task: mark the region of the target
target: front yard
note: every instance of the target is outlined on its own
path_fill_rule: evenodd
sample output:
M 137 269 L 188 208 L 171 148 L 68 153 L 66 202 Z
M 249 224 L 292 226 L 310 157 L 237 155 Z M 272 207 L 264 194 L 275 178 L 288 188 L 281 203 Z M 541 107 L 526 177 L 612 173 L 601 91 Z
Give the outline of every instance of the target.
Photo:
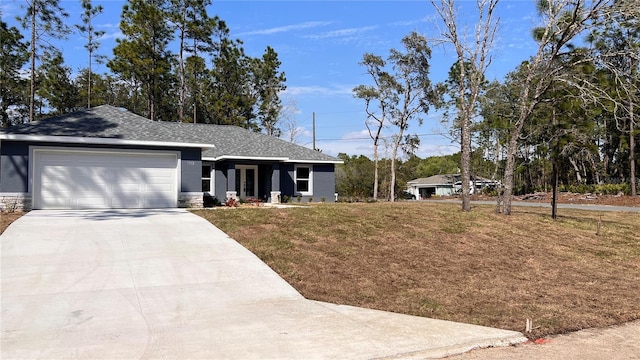
M 549 209 L 519 208 L 510 217 L 494 214 L 492 206 L 475 206 L 471 213 L 461 213 L 458 204 L 403 202 L 368 204 L 320 204 L 290 209 L 250 208 L 203 210 L 194 212 L 210 221 L 255 253 L 306 297 L 312 299 L 508 329 L 524 332 L 527 319 L 531 319 L 533 330 L 527 336 L 534 338 L 592 327 L 603 327 L 640 318 L 640 217 L 637 213 L 577 211 L 561 209 L 559 220 L 550 219 Z M 600 235 L 595 234 L 600 220 Z
M 0 211 L 0 233 L 1 235 L 11 223 L 21 217 L 21 216 L 25 214 L 21 212 L 8 212 Z

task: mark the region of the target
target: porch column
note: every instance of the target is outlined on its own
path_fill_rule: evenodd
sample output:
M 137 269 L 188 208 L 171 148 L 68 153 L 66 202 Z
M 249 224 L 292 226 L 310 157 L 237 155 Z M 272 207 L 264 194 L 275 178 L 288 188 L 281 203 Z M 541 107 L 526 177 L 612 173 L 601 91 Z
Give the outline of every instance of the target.
M 271 199 L 271 203 L 280 203 L 280 198 L 281 194 L 280 187 L 280 164 L 275 162 L 272 166 L 271 183 L 271 191 L 270 195 Z
M 236 177 L 235 164 L 233 163 L 228 163 L 227 166 L 227 179 L 226 198 L 229 199 L 234 198 L 232 199 L 237 199 L 236 182 Z

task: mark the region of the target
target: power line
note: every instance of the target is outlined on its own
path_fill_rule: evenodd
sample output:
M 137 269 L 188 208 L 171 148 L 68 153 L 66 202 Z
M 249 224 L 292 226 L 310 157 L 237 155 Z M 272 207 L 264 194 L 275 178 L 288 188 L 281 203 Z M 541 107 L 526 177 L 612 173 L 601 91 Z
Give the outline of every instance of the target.
M 316 141 L 343 141 L 364 140 L 371 140 L 371 137 L 352 137 L 347 139 L 341 138 L 324 138 L 316 139 Z M 445 135 L 438 133 L 424 133 L 422 134 L 416 134 L 417 137 L 438 136 L 446 137 Z M 380 139 L 390 139 L 393 137 L 391 136 L 381 136 Z

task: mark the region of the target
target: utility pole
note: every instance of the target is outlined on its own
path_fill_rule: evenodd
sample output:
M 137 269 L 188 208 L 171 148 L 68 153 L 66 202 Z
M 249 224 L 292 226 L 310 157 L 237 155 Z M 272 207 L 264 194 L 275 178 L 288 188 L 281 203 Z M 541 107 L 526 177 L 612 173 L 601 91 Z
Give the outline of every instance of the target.
M 316 148 L 316 125 L 315 116 L 315 112 L 313 112 L 312 124 L 313 130 L 312 129 L 313 145 L 313 149 L 315 152 Z

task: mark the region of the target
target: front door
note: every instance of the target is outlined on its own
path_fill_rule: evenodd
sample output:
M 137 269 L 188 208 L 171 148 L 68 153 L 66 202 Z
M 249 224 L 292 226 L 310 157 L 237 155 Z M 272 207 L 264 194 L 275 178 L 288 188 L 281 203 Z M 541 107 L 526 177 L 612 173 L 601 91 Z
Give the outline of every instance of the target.
M 257 182 L 258 169 L 257 165 L 237 165 L 235 170 L 236 174 L 236 192 L 239 198 L 244 199 L 258 196 L 258 180 Z

